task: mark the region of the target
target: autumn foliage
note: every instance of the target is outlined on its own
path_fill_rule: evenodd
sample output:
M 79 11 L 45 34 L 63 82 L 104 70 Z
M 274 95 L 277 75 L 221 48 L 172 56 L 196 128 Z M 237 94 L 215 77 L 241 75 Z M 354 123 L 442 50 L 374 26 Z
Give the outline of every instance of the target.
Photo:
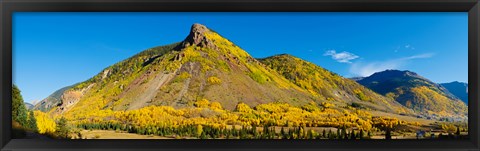
M 54 133 L 56 129 L 56 124 L 54 120 L 47 114 L 40 111 L 34 111 L 34 114 L 37 121 L 38 133 L 42 134 L 49 133 Z
M 117 130 L 146 135 L 174 136 L 181 137 L 212 138 L 247 138 L 251 139 L 260 138 L 270 138 L 275 139 L 288 138 L 292 139 L 313 138 L 326 139 L 330 137 L 337 138 L 359 138 L 361 133 L 362 138 L 369 131 L 392 129 L 397 125 L 408 123 L 392 118 L 385 118 L 373 117 L 369 112 L 352 108 L 340 108 L 328 103 L 321 103 L 311 102 L 302 106 L 294 106 L 287 103 L 282 103 L 278 102 L 263 104 L 251 107 L 244 103 L 238 103 L 234 111 L 224 110 L 220 103 L 216 102 L 211 102 L 206 99 L 200 99 L 191 107 L 176 109 L 169 106 L 150 106 L 135 110 L 123 111 L 101 110 L 80 114 L 70 114 L 64 117 L 68 123 L 78 128 L 85 129 Z M 44 113 L 39 111 L 35 111 L 35 115 L 40 133 L 51 133 L 55 132 L 56 128 L 55 120 Z M 329 127 L 344 130 L 345 134 L 341 133 L 316 131 L 312 129 L 316 127 Z M 279 128 L 283 129 L 282 133 Z

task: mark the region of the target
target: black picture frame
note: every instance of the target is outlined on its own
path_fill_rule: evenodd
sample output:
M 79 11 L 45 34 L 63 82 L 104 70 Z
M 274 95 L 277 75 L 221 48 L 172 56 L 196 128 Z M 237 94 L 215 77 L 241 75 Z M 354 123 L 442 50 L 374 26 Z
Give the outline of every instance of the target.
M 89 0 L 82 1 L 77 0 L 2 0 L 0 4 L 1 15 L 0 66 L 0 108 L 1 112 L 0 119 L 0 148 L 5 151 L 18 150 L 334 150 L 384 150 L 388 149 L 407 150 L 479 150 L 479 114 L 478 105 L 480 92 L 479 69 L 480 62 L 479 57 L 480 44 L 479 37 L 480 5 L 478 0 L 232 0 L 228 1 L 214 0 Z M 316 140 L 45 140 L 11 139 L 12 50 L 12 16 L 14 12 L 164 12 L 281 12 L 285 11 L 290 12 L 468 12 L 468 54 L 469 112 L 469 139 L 465 140 L 324 140 L 320 141 Z

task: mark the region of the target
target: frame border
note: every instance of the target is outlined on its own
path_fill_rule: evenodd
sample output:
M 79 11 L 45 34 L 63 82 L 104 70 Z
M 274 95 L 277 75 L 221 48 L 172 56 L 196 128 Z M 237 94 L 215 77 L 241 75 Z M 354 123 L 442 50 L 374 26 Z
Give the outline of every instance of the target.
M 480 47 L 479 40 L 480 32 L 479 28 L 480 22 L 480 5 L 478 0 L 297 0 L 234 0 L 230 1 L 212 0 L 107 0 L 88 0 L 84 1 L 76 0 L 5 0 L 0 2 L 0 17 L 2 22 L 0 26 L 0 44 L 2 51 L 0 51 L 0 99 L 0 108 L 1 112 L 0 119 L 0 150 L 160 150 L 274 150 L 383 150 L 387 149 L 404 150 L 479 150 L 479 140 L 480 132 L 478 126 L 480 113 L 478 108 L 480 89 L 479 72 L 480 58 L 479 53 Z M 46 140 L 11 139 L 11 112 L 12 58 L 12 17 L 15 12 L 154 12 L 200 12 L 204 11 L 215 12 L 278 12 L 282 11 L 293 12 L 468 12 L 468 59 L 469 107 L 468 111 L 469 115 L 469 140 L 324 140 L 320 141 L 310 140 L 164 140 L 160 141 L 156 140 L 59 140 L 52 141 Z

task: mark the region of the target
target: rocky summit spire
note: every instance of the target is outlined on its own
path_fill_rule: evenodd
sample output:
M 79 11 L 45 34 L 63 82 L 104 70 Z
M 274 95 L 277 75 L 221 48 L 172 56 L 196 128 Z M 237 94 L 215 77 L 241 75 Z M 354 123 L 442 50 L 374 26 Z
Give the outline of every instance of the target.
M 206 39 L 205 33 L 210 32 L 211 32 L 207 27 L 201 24 L 196 23 L 192 25 L 190 33 L 187 37 L 182 43 L 182 45 L 184 48 L 192 45 L 204 47 L 213 48 L 215 47 L 212 41 L 207 38 Z

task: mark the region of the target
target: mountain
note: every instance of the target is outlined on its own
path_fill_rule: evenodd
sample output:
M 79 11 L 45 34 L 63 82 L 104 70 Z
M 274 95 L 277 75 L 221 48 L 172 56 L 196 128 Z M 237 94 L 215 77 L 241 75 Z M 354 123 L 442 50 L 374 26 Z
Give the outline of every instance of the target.
M 369 88 L 378 93 L 394 99 L 405 106 L 421 113 L 426 116 L 431 117 L 467 117 L 467 106 L 460 100 L 452 94 L 444 87 L 429 80 L 411 71 L 387 70 L 385 71 L 375 73 L 358 81 L 361 84 Z
M 358 81 L 363 79 L 365 77 L 354 77 L 350 78 L 351 80 Z
M 24 102 L 25 105 L 27 109 L 33 109 L 34 105 L 27 102 Z
M 108 67 L 95 76 L 64 91 L 61 97 L 61 102 L 51 110 L 56 113 L 76 114 L 105 109 L 111 109 L 116 111 L 133 110 L 152 105 L 164 105 L 178 108 L 191 106 L 196 100 L 205 99 L 219 103 L 226 109 L 233 110 L 238 102 L 243 102 L 251 106 L 276 101 L 300 105 L 316 100 L 309 93 L 289 81 L 277 73 L 267 69 L 259 62 L 242 49 L 223 37 L 200 24 L 194 24 L 188 36 L 184 41 L 165 46 L 157 47 L 146 50 L 132 57 Z
M 41 101 L 34 104 L 33 109 L 35 110 L 39 110 L 45 112 L 50 110 L 54 107 L 61 103 L 61 97 L 66 90 L 71 88 L 73 86 L 68 86 L 63 88 L 62 88 L 56 91 L 50 95 L 46 98 L 42 100 Z
M 454 82 L 446 83 L 439 84 L 442 85 L 444 87 L 451 93 L 464 102 L 468 105 L 468 84 L 466 83 L 455 81 Z
M 279 55 L 261 59 L 258 59 L 268 67 L 283 75 L 286 78 L 295 84 L 311 93 L 312 95 L 321 97 L 322 99 L 329 100 L 334 100 L 337 102 L 341 102 L 349 104 L 354 103 L 361 104 L 369 108 L 385 111 L 396 111 L 402 113 L 411 113 L 411 111 L 405 109 L 402 105 L 391 99 L 378 94 L 350 79 L 338 75 L 314 64 L 288 54 Z
M 118 111 L 134 110 L 153 105 L 163 105 L 178 108 L 190 107 L 198 100 L 206 99 L 213 102 L 219 102 L 226 110 L 233 110 L 240 101 L 252 107 L 261 104 L 273 102 L 285 102 L 289 104 L 299 106 L 314 102 L 320 103 L 325 102 L 336 104 L 340 107 L 354 106 L 359 108 L 401 114 L 415 114 L 392 99 L 380 95 L 349 79 L 340 76 L 315 65 L 289 55 L 281 55 L 257 60 L 232 42 L 204 26 L 199 24 L 194 24 L 185 40 L 169 45 L 151 48 L 104 69 L 98 74 L 88 80 L 66 88 L 59 90 L 43 101 L 37 104 L 37 109 L 43 109 L 53 114 L 71 115 L 71 116 L 109 110 Z M 294 71 L 290 68 L 299 68 Z

